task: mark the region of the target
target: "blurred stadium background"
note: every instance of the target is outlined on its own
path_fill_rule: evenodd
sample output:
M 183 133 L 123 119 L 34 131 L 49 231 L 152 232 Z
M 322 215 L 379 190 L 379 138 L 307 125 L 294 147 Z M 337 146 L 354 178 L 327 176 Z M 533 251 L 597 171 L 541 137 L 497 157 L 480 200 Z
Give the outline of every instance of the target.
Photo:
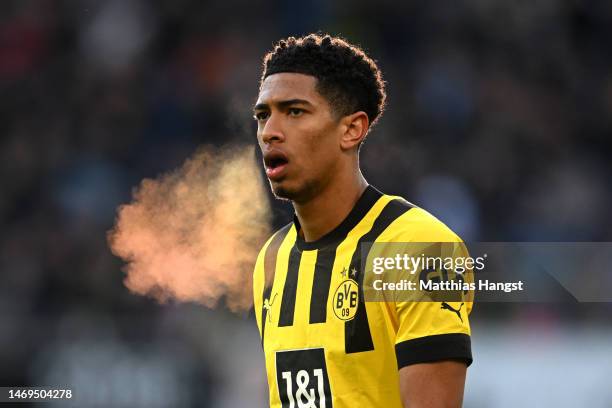
M 106 231 L 112 228 L 116 206 L 130 200 L 130 190 L 142 179 L 175 168 L 201 144 L 255 143 L 255 128 L 249 111 L 256 96 L 262 54 L 280 37 L 319 30 L 342 35 L 364 47 L 379 62 L 389 84 L 389 108 L 363 148 L 362 162 L 367 179 L 383 191 L 402 195 L 440 217 L 468 241 L 612 241 L 612 165 L 612 3 L 544 0 L 535 2 L 474 0 L 433 2 L 357 1 L 274 2 L 181 0 L 160 2 L 125 0 L 93 1 L 1 1 L 0 6 L 0 180 L 0 385 L 66 385 L 98 406 L 165 407 L 264 407 L 267 397 L 260 345 L 254 319 L 194 305 L 158 305 L 152 300 L 131 295 L 122 284 L 121 261 L 111 255 L 106 243 Z M 476 304 L 472 319 L 475 362 L 469 371 L 465 407 L 612 407 L 612 318 L 609 304 L 552 305 Z M 275 202 L 277 227 L 290 220 L 291 207 Z

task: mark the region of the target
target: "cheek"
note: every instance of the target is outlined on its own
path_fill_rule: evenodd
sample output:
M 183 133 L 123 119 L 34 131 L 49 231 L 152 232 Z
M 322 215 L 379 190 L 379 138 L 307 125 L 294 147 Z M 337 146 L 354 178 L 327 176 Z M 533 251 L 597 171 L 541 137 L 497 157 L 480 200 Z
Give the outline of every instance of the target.
M 328 154 L 333 155 L 338 148 L 338 146 L 335 127 L 330 125 L 327 120 L 319 121 L 313 120 L 307 131 L 304 132 L 302 140 L 308 145 L 307 147 L 310 152 L 314 152 L 318 155 Z M 324 121 L 324 125 L 320 123 Z
M 297 161 L 301 170 L 306 170 L 308 174 L 320 174 L 326 172 L 337 160 L 340 149 L 336 139 L 336 129 L 330 123 L 320 124 L 329 121 L 312 118 L 312 120 L 301 124 L 301 126 L 294 128 L 292 134 L 296 153 L 299 152 L 299 158 Z
M 318 135 L 314 135 L 306 140 L 305 139 L 306 146 L 303 146 L 302 164 L 309 169 L 310 174 L 323 174 L 329 172 L 330 168 L 334 167 L 338 159 L 336 147 L 333 142 L 332 135 L 327 135 L 324 137 L 319 137 Z
M 256 138 L 257 136 L 257 143 L 261 151 L 262 150 L 263 152 L 264 148 L 265 144 L 264 145 L 263 139 L 261 135 L 262 134 L 257 133 Z

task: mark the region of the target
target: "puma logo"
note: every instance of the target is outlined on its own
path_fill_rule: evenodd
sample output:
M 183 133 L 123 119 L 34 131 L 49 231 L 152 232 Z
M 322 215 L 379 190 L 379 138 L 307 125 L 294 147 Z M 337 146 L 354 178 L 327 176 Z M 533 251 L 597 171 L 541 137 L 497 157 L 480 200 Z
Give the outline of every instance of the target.
M 445 309 L 453 312 L 456 313 L 462 323 L 463 321 L 460 312 L 461 309 L 464 304 L 463 301 L 461 304 L 458 309 L 455 309 L 445 302 L 442 302 L 441 307 L 441 309 Z
M 276 298 L 277 293 L 275 293 L 273 297 L 271 303 L 269 299 L 265 299 L 264 301 L 263 308 L 264 309 L 269 313 L 267 313 L 270 324 L 271 322 L 271 317 L 270 310 Z

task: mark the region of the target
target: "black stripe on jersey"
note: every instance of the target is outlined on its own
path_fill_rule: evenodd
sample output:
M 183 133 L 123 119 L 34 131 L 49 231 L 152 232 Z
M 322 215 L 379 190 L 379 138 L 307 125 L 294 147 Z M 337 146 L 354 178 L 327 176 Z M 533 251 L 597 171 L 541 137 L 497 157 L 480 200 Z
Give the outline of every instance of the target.
M 473 362 L 471 350 L 471 339 L 469 335 L 461 333 L 451 333 L 449 334 L 432 335 L 401 342 L 395 345 L 398 368 L 413 364 L 449 360 L 457 360 L 463 362 L 468 366 Z
M 334 261 L 338 244 L 346 239 L 348 234 L 362 219 L 376 202 L 383 194 L 373 187 L 368 185 L 356 203 L 354 207 L 347 216 L 335 229 L 318 240 L 313 242 L 306 242 L 303 238 L 298 235 L 296 239 L 296 246 L 301 250 L 318 250 L 313 280 L 310 305 L 309 324 L 325 323 L 327 319 L 327 305 Z M 298 218 L 294 216 L 294 223 L 298 231 L 301 229 Z
M 310 307 L 310 314 L 309 323 L 325 323 L 326 319 L 327 305 L 331 280 L 336 251 L 336 247 L 330 247 L 318 251 L 314 274 L 311 298 Z
M 289 326 L 293 325 L 295 308 L 296 296 L 298 278 L 298 274 L 302 253 L 294 244 L 290 251 L 286 278 L 284 286 L 281 306 L 278 324 L 279 327 Z
M 264 258 L 264 280 L 265 278 L 263 294 L 262 313 L 262 331 L 261 336 L 263 345 L 268 309 L 263 306 L 266 300 L 270 301 L 270 297 L 273 284 L 277 257 L 279 248 L 287 234 L 292 224 L 288 224 L 277 232 L 268 246 Z
M 379 235 L 397 218 L 414 207 L 414 206 L 406 201 L 398 199 L 395 199 L 388 202 L 375 221 L 370 231 L 361 237 L 357 245 L 352 257 L 349 273 L 354 268 L 359 271 L 357 279 L 359 290 L 359 303 L 355 317 L 351 320 L 345 323 L 345 351 L 347 354 L 373 350 L 374 348 L 364 301 L 363 286 L 363 282 L 364 274 L 361 270 L 361 243 L 374 242 Z

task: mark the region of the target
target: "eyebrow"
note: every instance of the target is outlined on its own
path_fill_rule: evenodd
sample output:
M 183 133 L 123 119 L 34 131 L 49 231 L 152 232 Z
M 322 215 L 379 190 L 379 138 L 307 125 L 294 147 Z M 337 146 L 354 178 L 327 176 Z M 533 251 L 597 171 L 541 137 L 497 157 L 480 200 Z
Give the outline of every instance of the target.
M 304 105 L 313 106 L 309 101 L 302 99 L 292 99 L 288 100 L 281 100 L 272 104 L 278 106 L 278 108 L 282 109 L 292 105 L 300 104 Z M 269 109 L 269 104 L 265 103 L 259 103 L 254 106 L 253 109 L 255 111 Z

